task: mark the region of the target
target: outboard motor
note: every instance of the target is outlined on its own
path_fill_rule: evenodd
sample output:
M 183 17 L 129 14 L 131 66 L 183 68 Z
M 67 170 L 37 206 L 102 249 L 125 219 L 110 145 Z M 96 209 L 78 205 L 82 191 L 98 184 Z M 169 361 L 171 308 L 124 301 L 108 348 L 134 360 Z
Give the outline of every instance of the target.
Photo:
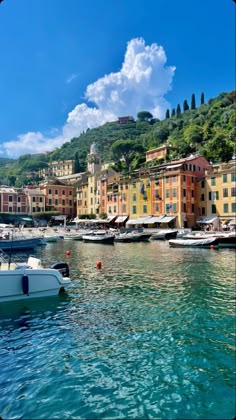
M 58 270 L 62 275 L 64 277 L 69 277 L 69 265 L 67 263 L 63 262 L 59 262 L 52 264 L 50 267 L 50 268 Z

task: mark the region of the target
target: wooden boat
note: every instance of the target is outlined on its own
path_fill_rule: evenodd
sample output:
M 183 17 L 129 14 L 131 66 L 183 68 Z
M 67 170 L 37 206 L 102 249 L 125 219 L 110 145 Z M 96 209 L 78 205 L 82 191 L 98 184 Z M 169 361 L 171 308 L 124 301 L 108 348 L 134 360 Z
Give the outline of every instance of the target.
M 218 239 L 214 237 L 210 238 L 194 239 L 173 239 L 169 240 L 169 245 L 172 247 L 199 247 L 210 248 L 211 246 L 216 247 L 220 246 L 219 245 Z
M 61 292 L 67 290 L 71 285 L 71 280 L 69 277 L 69 268 L 67 263 L 59 262 L 53 265 L 49 268 L 42 267 L 41 260 L 34 257 L 29 257 L 26 263 L 16 263 L 8 261 L 2 262 L 0 268 L 0 303 L 19 300 L 26 300 L 34 298 L 38 298 L 57 295 Z
M 96 231 L 92 231 L 87 234 L 83 234 L 82 237 L 83 241 L 86 242 L 101 243 L 112 244 L 114 243 L 115 235 L 112 233 L 102 230 L 98 230 Z
M 18 237 L 12 238 L 9 237 L 5 238 L 0 238 L 0 249 L 4 250 L 5 251 L 10 251 L 27 250 L 33 249 L 42 244 L 42 241 L 40 237 L 34 237 L 28 238 L 22 237 Z

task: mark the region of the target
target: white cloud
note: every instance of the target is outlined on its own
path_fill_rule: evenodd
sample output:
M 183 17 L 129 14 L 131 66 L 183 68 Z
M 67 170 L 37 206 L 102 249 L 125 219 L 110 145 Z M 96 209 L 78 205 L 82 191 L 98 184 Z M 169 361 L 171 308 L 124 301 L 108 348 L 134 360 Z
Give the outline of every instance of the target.
M 67 79 L 66 78 L 66 83 L 69 84 L 78 77 L 78 74 L 72 73 L 73 74 L 69 75 Z
M 167 59 L 163 47 L 159 46 L 155 43 L 147 47 L 143 38 L 136 38 L 128 42 L 123 64 L 122 65 L 120 71 L 106 75 L 95 82 L 87 86 L 85 97 L 89 102 L 94 103 L 95 107 L 90 107 L 85 103 L 78 104 L 68 115 L 66 122 L 60 131 L 59 135 L 46 136 L 39 132 L 31 132 L 19 135 L 16 140 L 9 141 L 2 144 L 3 152 L 10 157 L 17 157 L 23 154 L 30 153 L 35 153 L 54 150 L 56 147 L 60 147 L 63 143 L 80 134 L 88 128 L 93 128 L 101 125 L 106 122 L 116 120 L 118 116 L 131 115 L 136 118 L 137 112 L 145 110 L 151 112 L 155 118 L 163 118 L 166 109 L 171 107 L 165 98 L 165 94 L 171 90 L 175 67 L 166 66 Z M 78 76 L 73 73 L 67 80 L 68 84 Z

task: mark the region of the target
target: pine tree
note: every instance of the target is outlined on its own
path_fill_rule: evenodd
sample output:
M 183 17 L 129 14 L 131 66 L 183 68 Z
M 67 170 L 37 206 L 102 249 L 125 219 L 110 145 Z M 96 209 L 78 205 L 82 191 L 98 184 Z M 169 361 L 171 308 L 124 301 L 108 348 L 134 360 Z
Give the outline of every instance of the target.
M 192 110 L 196 109 L 196 107 L 195 94 L 192 94 L 191 99 L 191 108 Z
M 204 94 L 202 91 L 200 101 L 200 102 L 202 106 L 205 102 L 204 98 Z
M 183 110 L 184 112 L 188 110 L 189 110 L 189 106 L 187 100 L 185 99 L 183 103 Z
M 181 109 L 180 104 L 178 104 L 176 110 L 176 114 L 177 116 L 181 115 Z
M 175 109 L 172 109 L 171 113 L 171 117 L 174 117 L 175 115 Z
M 170 118 L 170 113 L 169 109 L 167 109 L 165 118 L 167 119 Z
M 80 165 L 78 152 L 75 153 L 74 169 L 74 173 L 80 173 L 81 171 L 81 167 Z

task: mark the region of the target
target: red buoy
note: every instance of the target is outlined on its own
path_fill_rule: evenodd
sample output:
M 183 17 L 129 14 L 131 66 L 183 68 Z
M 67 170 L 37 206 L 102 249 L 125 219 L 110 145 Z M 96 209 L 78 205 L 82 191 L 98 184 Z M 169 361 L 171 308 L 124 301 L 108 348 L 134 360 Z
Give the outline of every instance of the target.
M 96 264 L 97 268 L 100 269 L 101 269 L 102 265 L 101 261 L 98 261 Z
M 210 249 L 213 250 L 214 249 L 214 245 L 210 245 Z
M 69 256 L 71 255 L 71 253 L 68 249 L 68 251 L 66 251 L 66 255 Z

